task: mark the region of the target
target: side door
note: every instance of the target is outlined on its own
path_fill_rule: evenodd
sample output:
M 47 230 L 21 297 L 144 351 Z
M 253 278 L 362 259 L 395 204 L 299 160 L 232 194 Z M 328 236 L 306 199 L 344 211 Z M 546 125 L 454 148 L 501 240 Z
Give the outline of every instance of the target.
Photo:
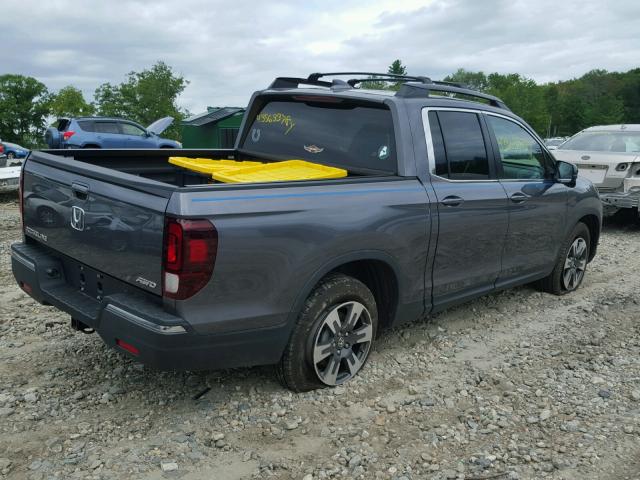
M 555 161 L 525 125 L 511 118 L 487 112 L 485 117 L 488 128 L 491 134 L 496 156 L 499 180 L 509 199 L 509 225 L 503 258 L 503 270 L 497 283 L 498 287 L 518 283 L 524 283 L 549 274 L 553 268 L 565 228 L 567 209 L 568 187 L 555 181 Z
M 123 135 L 122 135 L 117 121 L 109 120 L 96 120 L 94 126 L 97 137 L 103 148 L 127 148 L 127 144 Z
M 501 270 L 501 258 L 508 226 L 508 200 L 504 190 L 497 180 L 492 149 L 487 131 L 479 112 L 471 110 L 423 109 L 423 118 L 428 151 L 431 184 L 437 200 L 438 222 L 438 236 L 432 271 L 432 296 L 434 309 L 441 309 L 465 299 L 485 293 L 493 289 Z
M 129 148 L 153 148 L 156 146 L 154 141 L 151 140 L 144 129 L 132 123 L 126 122 L 120 122 L 120 128 Z

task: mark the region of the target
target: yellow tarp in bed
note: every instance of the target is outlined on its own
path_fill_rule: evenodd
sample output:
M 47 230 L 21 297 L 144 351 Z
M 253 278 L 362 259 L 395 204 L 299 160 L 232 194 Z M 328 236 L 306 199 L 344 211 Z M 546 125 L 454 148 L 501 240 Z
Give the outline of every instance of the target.
M 246 161 L 235 161 L 231 160 L 177 157 L 170 157 L 169 162 L 174 165 L 194 171 L 210 175 L 215 180 L 226 183 L 256 183 L 282 181 L 312 180 L 342 178 L 347 176 L 348 172 L 343 169 L 331 167 L 302 160 L 292 160 L 269 163 Z
M 256 183 L 282 181 L 311 180 L 343 178 L 347 176 L 347 171 L 339 168 L 331 167 L 301 160 L 289 160 L 285 161 L 264 164 L 257 166 L 230 169 L 212 173 L 215 180 L 227 183 Z

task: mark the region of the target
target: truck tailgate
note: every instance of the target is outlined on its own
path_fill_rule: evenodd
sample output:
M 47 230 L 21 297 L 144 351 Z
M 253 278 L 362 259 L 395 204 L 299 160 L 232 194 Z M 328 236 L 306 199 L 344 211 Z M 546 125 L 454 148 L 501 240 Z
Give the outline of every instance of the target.
M 23 214 L 25 235 L 96 270 L 156 294 L 161 294 L 162 256 L 163 250 L 164 216 L 171 192 L 151 193 L 117 181 L 123 174 L 115 171 L 91 166 L 99 175 L 88 175 L 82 167 L 83 163 L 66 158 L 46 159 L 53 156 L 39 153 L 48 161 L 39 162 L 37 156 L 28 160 L 25 165 L 23 184 Z M 58 161 L 67 163 L 59 168 L 51 163 Z

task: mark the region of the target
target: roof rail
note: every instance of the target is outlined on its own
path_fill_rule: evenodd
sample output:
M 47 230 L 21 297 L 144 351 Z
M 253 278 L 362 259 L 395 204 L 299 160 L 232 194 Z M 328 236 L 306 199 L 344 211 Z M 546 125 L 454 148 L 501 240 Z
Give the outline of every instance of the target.
M 491 106 L 511 111 L 504 102 L 497 97 L 460 86 L 460 84 L 445 82 L 433 82 L 430 84 L 426 84 L 414 82 L 408 82 L 401 85 L 400 89 L 395 95 L 399 97 L 410 98 L 420 98 L 429 97 L 431 91 L 457 94 L 478 99 L 487 100 Z
M 421 76 L 413 76 L 389 73 L 365 72 L 330 72 L 328 73 L 313 73 L 309 75 L 308 79 L 318 81 L 320 78 L 329 76 L 364 75 L 369 76 L 366 78 L 356 78 L 348 80 L 346 83 L 353 87 L 357 84 L 368 81 L 415 81 L 423 83 L 430 83 L 433 81 L 427 77 Z
M 307 78 L 287 77 L 277 77 L 268 88 L 281 88 L 285 89 L 296 88 L 300 85 L 311 85 L 329 88 L 333 90 L 347 90 L 353 88 L 360 83 L 381 81 L 401 83 L 401 87 L 395 96 L 407 98 L 420 98 L 429 97 L 430 92 L 441 92 L 460 95 L 488 101 L 491 106 L 511 111 L 502 100 L 494 96 L 474 90 L 461 83 L 431 80 L 429 77 L 404 75 L 389 73 L 363 72 L 332 72 L 328 73 L 312 73 Z M 329 81 L 320 79 L 324 77 L 345 76 L 347 75 L 368 76 L 360 78 L 353 78 L 346 81 L 335 79 Z

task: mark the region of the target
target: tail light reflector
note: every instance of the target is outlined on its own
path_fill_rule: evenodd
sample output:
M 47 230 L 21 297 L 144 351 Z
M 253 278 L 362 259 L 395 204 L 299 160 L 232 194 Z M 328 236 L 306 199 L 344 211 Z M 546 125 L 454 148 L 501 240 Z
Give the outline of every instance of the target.
M 189 298 L 202 289 L 210 280 L 216 260 L 218 241 L 217 231 L 210 221 L 203 219 L 179 219 L 168 217 L 166 222 L 165 235 L 163 275 L 163 294 L 167 297 L 182 300 Z
M 20 173 L 19 182 L 19 193 L 18 191 L 19 199 L 19 205 L 21 224 L 22 230 L 24 233 L 24 170 L 26 162 L 23 162 Z
M 120 339 L 116 339 L 116 344 L 123 349 L 128 352 L 132 354 L 137 356 L 140 353 L 138 348 Z

